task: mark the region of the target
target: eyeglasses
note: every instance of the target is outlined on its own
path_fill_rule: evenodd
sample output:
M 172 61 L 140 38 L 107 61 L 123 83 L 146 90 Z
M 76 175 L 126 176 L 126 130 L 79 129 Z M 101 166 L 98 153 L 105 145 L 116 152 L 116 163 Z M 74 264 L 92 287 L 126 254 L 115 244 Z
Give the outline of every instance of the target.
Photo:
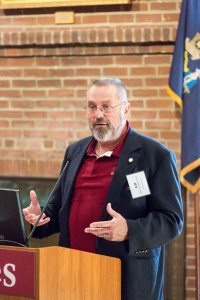
M 119 106 L 123 104 L 124 103 L 126 102 L 123 102 L 113 106 L 108 104 L 103 104 L 100 106 L 98 106 L 94 104 L 89 104 L 84 107 L 84 108 L 87 112 L 91 114 L 96 112 L 98 108 L 99 109 L 105 114 L 112 114 L 114 108 Z

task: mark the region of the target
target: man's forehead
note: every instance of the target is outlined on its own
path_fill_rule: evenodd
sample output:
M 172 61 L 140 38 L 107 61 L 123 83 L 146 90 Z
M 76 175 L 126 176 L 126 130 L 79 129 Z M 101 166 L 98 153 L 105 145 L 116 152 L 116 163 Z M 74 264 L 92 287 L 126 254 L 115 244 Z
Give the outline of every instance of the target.
M 115 86 L 111 86 L 112 85 L 108 86 L 94 86 L 90 87 L 87 93 L 87 99 L 88 101 L 97 99 L 100 100 L 107 101 L 112 100 L 112 99 L 117 97 L 118 95 L 118 90 Z

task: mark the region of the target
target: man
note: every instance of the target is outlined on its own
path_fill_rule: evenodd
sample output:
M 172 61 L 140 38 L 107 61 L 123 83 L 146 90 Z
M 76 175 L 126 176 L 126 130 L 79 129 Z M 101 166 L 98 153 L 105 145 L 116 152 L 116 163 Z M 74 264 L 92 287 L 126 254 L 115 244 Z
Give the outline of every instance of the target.
M 38 225 L 35 236 L 40 238 L 60 231 L 59 245 L 72 248 L 120 258 L 122 262 L 122 300 L 163 300 L 164 262 L 164 245 L 169 242 L 181 233 L 183 222 L 182 206 L 179 182 L 177 174 L 175 157 L 173 153 L 164 146 L 150 138 L 137 133 L 129 127 L 127 120 L 129 105 L 125 88 L 120 79 L 103 78 L 94 80 L 88 89 L 87 94 L 86 110 L 89 126 L 93 136 L 81 140 L 69 146 L 66 152 L 62 167 L 63 171 L 59 183 L 52 196 Z M 23 210 L 25 218 L 31 225 L 35 223 L 41 211 L 35 192 L 30 191 L 31 203 L 29 207 Z

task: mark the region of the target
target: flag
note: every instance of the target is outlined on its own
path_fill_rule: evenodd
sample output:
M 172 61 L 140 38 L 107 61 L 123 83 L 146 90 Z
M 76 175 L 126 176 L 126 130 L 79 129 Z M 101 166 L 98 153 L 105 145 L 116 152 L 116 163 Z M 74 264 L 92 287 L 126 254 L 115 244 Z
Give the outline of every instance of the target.
M 182 111 L 182 129 L 181 152 L 181 164 L 180 179 L 182 184 L 189 190 L 194 193 L 200 189 L 200 0 L 183 0 L 182 4 L 173 57 L 169 79 L 169 86 L 167 87 L 167 91 L 178 104 Z

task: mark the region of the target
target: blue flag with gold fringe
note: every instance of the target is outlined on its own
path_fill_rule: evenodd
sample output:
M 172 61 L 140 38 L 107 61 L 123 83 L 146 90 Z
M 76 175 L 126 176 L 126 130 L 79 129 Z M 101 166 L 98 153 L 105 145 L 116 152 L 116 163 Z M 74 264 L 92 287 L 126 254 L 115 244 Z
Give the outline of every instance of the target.
M 182 136 L 181 159 L 181 164 L 180 179 L 182 184 L 189 190 L 194 193 L 200 189 L 200 0 L 183 0 L 181 10 L 173 58 L 170 72 L 169 85 L 167 89 L 172 98 L 179 104 L 182 110 Z

